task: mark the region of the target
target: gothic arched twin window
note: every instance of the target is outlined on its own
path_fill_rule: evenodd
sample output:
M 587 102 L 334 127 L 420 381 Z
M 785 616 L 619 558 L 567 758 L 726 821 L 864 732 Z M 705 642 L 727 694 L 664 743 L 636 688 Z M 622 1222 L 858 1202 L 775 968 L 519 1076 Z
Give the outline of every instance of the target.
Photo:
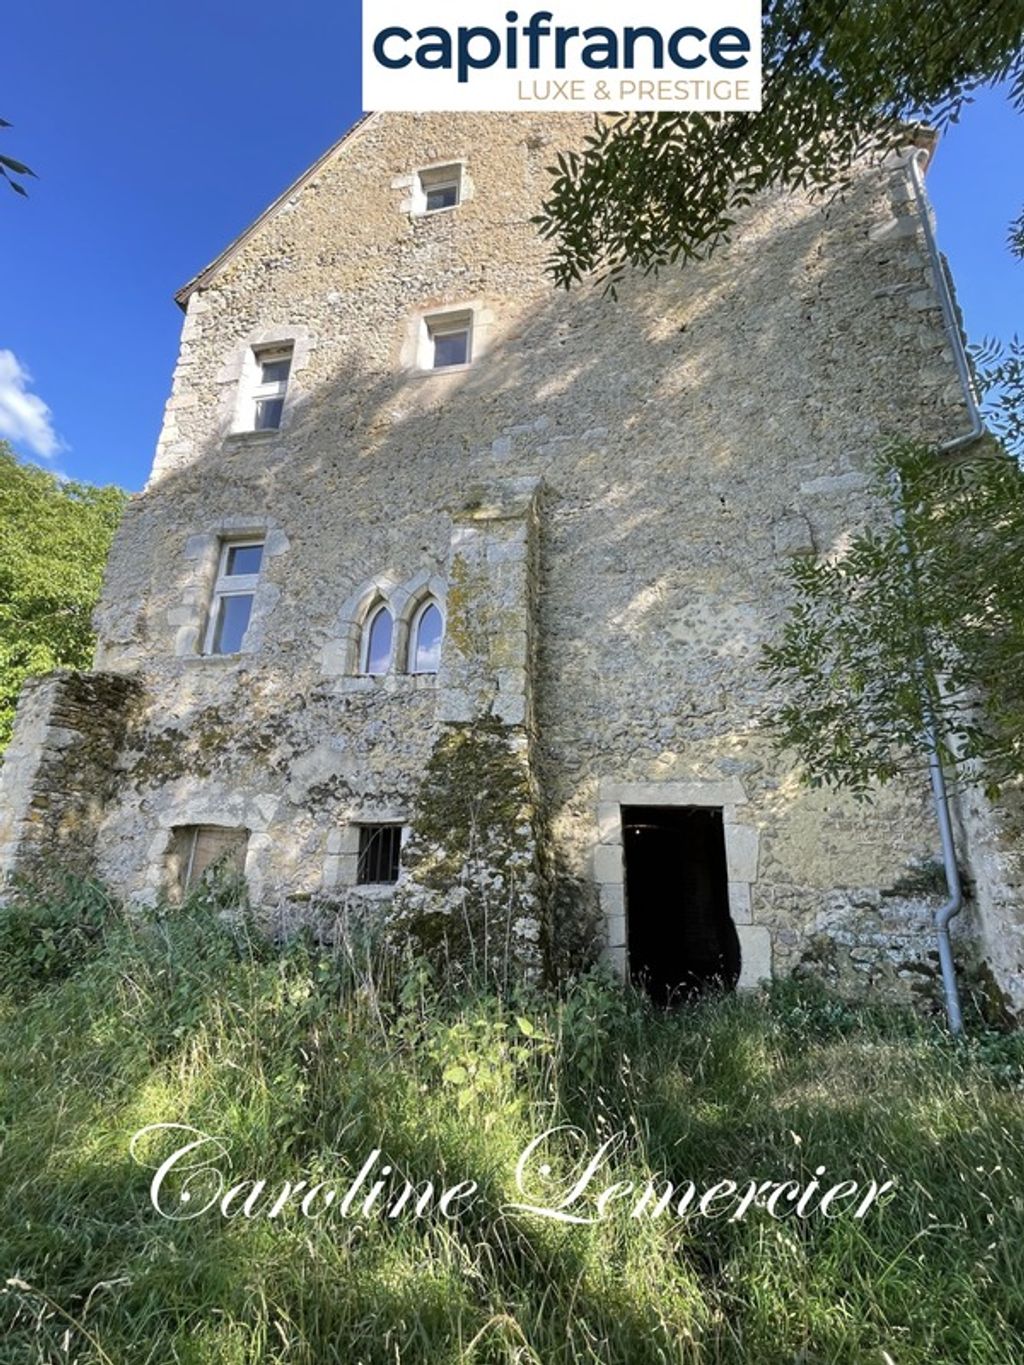
M 439 668 L 441 647 L 444 631 L 444 618 L 436 601 L 430 598 L 421 605 L 413 617 L 409 631 L 402 671 L 412 674 L 436 674 Z M 361 672 L 370 676 L 381 676 L 390 671 L 395 643 L 395 622 L 391 609 L 382 602 L 367 617 L 363 631 L 360 665 Z
M 361 666 L 363 673 L 374 676 L 385 674 L 389 669 L 393 646 L 394 624 L 391 612 L 386 605 L 381 605 L 368 616 L 364 631 Z
M 419 610 L 413 620 L 409 644 L 407 671 L 414 674 L 436 674 L 439 668 L 441 644 L 444 631 L 444 622 L 439 608 L 434 601 L 428 600 Z

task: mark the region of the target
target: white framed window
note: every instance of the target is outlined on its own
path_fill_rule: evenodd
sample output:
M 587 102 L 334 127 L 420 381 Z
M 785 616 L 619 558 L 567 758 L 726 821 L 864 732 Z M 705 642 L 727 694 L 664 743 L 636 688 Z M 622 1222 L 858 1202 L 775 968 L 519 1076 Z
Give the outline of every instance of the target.
M 391 611 L 385 604 L 381 604 L 370 613 L 364 627 L 361 651 L 360 669 L 363 674 L 371 676 L 381 676 L 388 672 L 392 656 L 394 629 L 394 620 Z
M 426 343 L 423 368 L 437 370 L 468 366 L 472 359 L 472 337 L 473 323 L 472 312 L 460 311 L 455 313 L 439 314 L 423 319 L 426 330 Z
M 430 168 L 417 172 L 417 183 L 418 197 L 422 213 L 430 214 L 455 208 L 462 202 L 462 164 L 455 163 L 450 165 Z
M 268 348 L 262 348 L 255 351 L 256 373 L 252 396 L 252 414 L 251 429 L 257 431 L 275 430 L 281 426 L 285 400 L 292 363 L 293 349 L 291 345 L 278 345 Z
M 408 672 L 412 674 L 436 674 L 439 668 L 441 647 L 444 634 L 444 618 L 436 601 L 432 598 L 424 602 L 414 616 L 409 637 Z
M 264 541 L 254 539 L 225 541 L 221 545 L 217 576 L 213 591 L 204 651 L 208 656 L 240 653 L 249 624 L 263 559 Z

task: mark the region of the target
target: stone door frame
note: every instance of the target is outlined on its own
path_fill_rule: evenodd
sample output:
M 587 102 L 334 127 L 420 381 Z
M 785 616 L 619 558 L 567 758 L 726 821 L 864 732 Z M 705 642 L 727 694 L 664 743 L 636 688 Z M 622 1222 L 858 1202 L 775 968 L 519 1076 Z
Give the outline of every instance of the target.
M 742 783 L 736 778 L 717 780 L 624 782 L 607 776 L 599 780 L 597 814 L 598 837 L 594 847 L 593 872 L 597 884 L 605 934 L 604 958 L 623 979 L 628 973 L 622 807 L 631 806 L 719 808 L 723 813 L 730 916 L 737 928 L 741 957 L 741 969 L 737 990 L 755 989 L 762 980 L 771 978 L 771 942 L 768 927 L 753 924 L 752 889 L 757 879 L 760 837 L 748 809 Z

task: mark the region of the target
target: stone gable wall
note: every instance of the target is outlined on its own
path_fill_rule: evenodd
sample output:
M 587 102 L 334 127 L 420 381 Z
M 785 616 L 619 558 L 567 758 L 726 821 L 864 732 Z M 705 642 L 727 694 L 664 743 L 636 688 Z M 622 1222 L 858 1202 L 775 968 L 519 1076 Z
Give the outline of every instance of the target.
M 585 137 L 587 117 L 432 114 L 372 118 L 191 298 L 151 482 L 130 508 L 114 547 L 100 610 L 97 667 L 139 677 L 147 698 L 122 754 L 123 777 L 96 844 L 101 872 L 130 895 L 157 896 L 170 829 L 221 813 L 252 831 L 248 870 L 258 898 L 275 905 L 359 894 L 337 884 L 339 832 L 355 819 L 408 818 L 445 725 L 496 715 L 494 693 L 529 691 L 529 767 L 555 939 L 583 941 L 589 916 L 612 948 L 622 925 L 607 791 L 620 783 L 713 793 L 728 785 L 736 845 L 746 851 L 733 902 L 758 973 L 820 966 L 822 937 L 840 947 L 842 974 L 881 986 L 912 978 L 931 949 L 927 895 L 895 904 L 881 895 L 935 855 L 926 777 L 883 793 L 873 808 L 803 789 L 762 728 L 773 701 L 755 665 L 760 647 L 784 616 L 788 556 L 832 550 L 871 515 L 863 471 L 887 432 L 945 440 L 967 424 L 903 169 L 865 170 L 829 213 L 792 195 L 761 199 L 712 261 L 624 282 L 617 302 L 591 287 L 555 292 L 544 271 L 545 248 L 532 225 L 556 151 Z M 502 624 L 455 718 L 444 677 L 355 678 L 347 666 L 366 596 L 429 582 L 452 599 L 464 517 L 482 488 L 537 486 L 531 590 Z M 201 546 L 241 524 L 268 533 L 254 649 L 227 660 L 194 654 L 209 595 Z M 238 387 L 251 346 L 291 338 L 296 350 L 282 430 L 238 433 Z M 415 371 L 415 329 L 425 314 L 471 307 L 479 330 L 473 365 L 449 375 Z M 437 216 L 410 214 L 409 178 L 418 166 L 463 161 L 472 197 Z M 505 551 L 495 543 L 484 556 L 500 577 Z

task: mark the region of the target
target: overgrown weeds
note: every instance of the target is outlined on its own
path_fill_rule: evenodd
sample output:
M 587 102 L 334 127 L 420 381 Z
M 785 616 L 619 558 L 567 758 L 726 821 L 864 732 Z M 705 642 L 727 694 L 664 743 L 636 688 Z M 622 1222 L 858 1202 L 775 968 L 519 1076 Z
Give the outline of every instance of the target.
M 1015 1365 L 1024 1357 L 1024 1111 L 1024 1039 L 985 1034 L 962 1046 L 908 1011 L 855 1007 L 809 987 L 785 983 L 760 998 L 724 998 L 666 1013 L 597 972 L 554 992 L 445 989 L 428 964 L 352 940 L 328 952 L 300 939 L 277 951 L 249 929 L 245 917 L 198 897 L 177 910 L 120 912 L 97 888 L 76 888 L 60 903 L 20 901 L 0 922 L 8 962 L 0 991 L 2 1362 L 114 1362 L 118 1365 L 300 1362 L 304 1365 L 669 1363 Z M 662 1178 L 706 1188 L 723 1179 L 802 1180 L 895 1180 L 895 1191 L 862 1219 L 782 1216 L 754 1206 L 745 1218 L 631 1217 L 629 1201 L 609 1203 L 607 1219 L 576 1227 L 517 1210 L 516 1164 L 533 1137 L 558 1127 L 550 1145 L 557 1176 L 621 1133 L 594 1186 Z M 396 1180 L 436 1186 L 422 1217 L 409 1201 L 389 1218 L 385 1198 L 362 1212 L 369 1177 L 345 1214 L 293 1199 L 279 1217 L 245 1216 L 240 1204 L 184 1218 L 170 1177 L 164 1217 L 150 1202 L 152 1171 L 131 1158 L 131 1135 L 153 1124 L 180 1124 L 223 1143 L 225 1184 L 263 1178 L 271 1192 L 299 1179 L 344 1191 L 374 1150 Z M 175 1145 L 164 1131 L 136 1147 L 151 1166 Z M 441 1213 L 436 1194 L 466 1180 L 479 1188 Z M 203 1206 L 212 1171 L 196 1169 L 188 1186 Z

